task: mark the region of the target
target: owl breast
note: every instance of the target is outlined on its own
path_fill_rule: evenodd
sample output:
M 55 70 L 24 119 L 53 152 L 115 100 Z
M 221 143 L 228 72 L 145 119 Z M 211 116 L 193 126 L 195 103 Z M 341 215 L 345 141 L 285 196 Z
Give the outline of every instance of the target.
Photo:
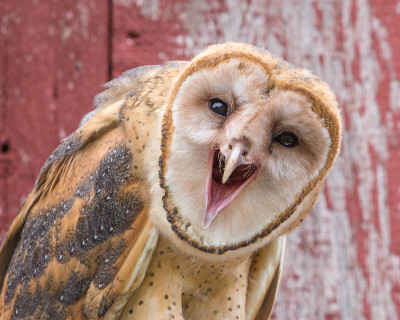
M 248 286 L 248 274 L 251 260 L 249 257 L 244 259 L 236 259 L 232 261 L 216 261 L 212 263 L 202 260 L 191 255 L 182 254 L 180 250 L 165 238 L 161 237 L 158 243 L 151 262 L 141 286 L 126 304 L 120 319 L 233 319 L 245 319 L 246 294 Z

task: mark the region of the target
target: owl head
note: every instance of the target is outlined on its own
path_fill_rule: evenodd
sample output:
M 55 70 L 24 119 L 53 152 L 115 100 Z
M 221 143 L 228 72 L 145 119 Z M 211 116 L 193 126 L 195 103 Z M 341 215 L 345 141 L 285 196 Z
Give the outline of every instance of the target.
M 220 255 L 228 256 L 253 251 L 266 243 L 298 226 L 313 207 L 323 182 L 337 155 L 340 143 L 340 123 L 336 100 L 328 85 L 306 70 L 292 65 L 264 51 L 245 44 L 228 43 L 210 47 L 191 61 L 183 70 L 172 87 L 162 126 L 162 143 L 159 174 L 165 217 L 158 222 L 170 237 L 179 237 L 183 247 L 205 256 Z

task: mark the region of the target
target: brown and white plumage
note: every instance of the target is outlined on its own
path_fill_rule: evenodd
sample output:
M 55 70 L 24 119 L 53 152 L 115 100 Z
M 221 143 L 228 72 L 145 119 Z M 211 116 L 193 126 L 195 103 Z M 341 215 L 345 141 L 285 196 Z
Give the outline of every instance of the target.
M 304 69 L 294 67 L 266 52 L 245 44 L 229 43 L 210 47 L 190 62 L 177 62 L 135 69 L 109 83 L 106 91 L 97 97 L 97 108 L 83 119 L 79 128 L 58 147 L 45 164 L 33 189 L 2 244 L 0 254 L 0 302 L 0 316 L 4 318 L 173 319 L 267 319 L 270 314 L 280 278 L 283 261 L 286 233 L 298 226 L 314 205 L 326 174 L 336 157 L 340 141 L 340 125 L 335 98 L 327 85 Z

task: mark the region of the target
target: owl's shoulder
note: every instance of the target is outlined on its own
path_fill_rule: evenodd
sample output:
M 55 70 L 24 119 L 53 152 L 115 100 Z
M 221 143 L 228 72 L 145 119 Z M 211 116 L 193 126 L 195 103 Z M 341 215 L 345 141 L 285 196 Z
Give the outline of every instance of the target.
M 135 97 L 138 98 L 147 93 L 156 93 L 163 89 L 168 91 L 172 83 L 179 73 L 187 63 L 186 61 L 169 61 L 161 65 L 140 66 L 126 71 L 121 75 L 105 84 L 106 90 L 95 96 L 94 103 L 97 108 L 101 108 L 113 102 L 117 98 L 127 94 L 131 97 Z M 156 89 L 156 91 L 150 91 Z
M 35 314 L 41 312 L 41 303 L 51 300 L 53 305 L 68 305 L 71 313 L 81 310 L 91 315 L 117 312 L 114 301 L 139 284 L 157 241 L 157 235 L 147 217 L 149 188 L 143 178 L 142 157 L 152 138 L 147 110 L 156 110 L 165 100 L 171 81 L 179 74 L 182 63 L 169 63 L 162 66 L 152 66 L 133 69 L 107 84 L 107 90 L 97 97 L 95 109 L 83 118 L 78 129 L 71 135 L 53 152 L 44 165 L 29 197 L 6 236 L 0 248 L 0 257 L 3 262 L 0 272 L 0 297 L 5 303 L 0 313 L 4 315 L 17 309 L 19 313 Z M 42 297 L 29 307 L 22 305 L 28 295 Z M 126 281 L 132 281 L 131 286 L 125 287 Z M 127 131 L 127 126 L 136 132 Z M 140 107 L 135 109 L 135 102 Z

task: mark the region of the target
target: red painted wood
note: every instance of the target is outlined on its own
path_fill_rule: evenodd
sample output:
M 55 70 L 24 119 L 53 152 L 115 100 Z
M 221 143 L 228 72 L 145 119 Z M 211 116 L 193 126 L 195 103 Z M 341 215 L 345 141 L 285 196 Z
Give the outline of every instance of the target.
M 1 20 L 0 25 L 0 65 L 1 83 L 0 143 L 0 230 L 0 239 L 6 230 L 32 187 L 42 165 L 53 149 L 69 134 L 76 128 L 82 116 L 91 109 L 93 96 L 101 90 L 101 85 L 108 79 L 108 7 L 106 2 L 85 0 L 77 1 L 19 1 L 0 1 Z
M 180 50 L 176 42 L 177 37 L 185 32 L 180 23 L 176 18 L 179 10 L 179 4 L 174 4 L 173 2 L 163 1 L 158 4 L 154 1 L 142 2 L 145 7 L 144 11 L 140 11 L 140 6 L 136 5 L 135 1 L 121 1 L 115 0 L 113 8 L 113 41 L 112 68 L 114 77 L 131 68 L 144 65 L 159 64 L 171 60 L 179 60 L 191 58 Z M 152 8 L 152 3 L 157 5 Z
M 42 163 L 61 138 L 73 131 L 82 115 L 90 109 L 91 99 L 106 79 L 108 70 L 115 76 L 130 68 L 177 59 L 189 58 L 211 43 L 229 41 L 249 42 L 262 47 L 297 64 L 308 68 L 326 80 L 337 94 L 342 110 L 344 125 L 342 152 L 329 177 L 317 207 L 301 227 L 289 236 L 284 275 L 274 312 L 273 319 L 400 319 L 400 170 L 400 32 L 400 2 L 396 0 L 342 0 L 334 1 L 298 0 L 290 1 L 274 0 L 222 1 L 113 0 L 110 9 L 105 1 L 87 1 L 52 2 L 48 0 L 19 2 L 11 0 L 0 2 L 0 96 L 0 156 L 0 238 L 18 210 L 22 200 L 30 190 Z M 110 43 L 112 48 L 110 59 L 106 58 Z

